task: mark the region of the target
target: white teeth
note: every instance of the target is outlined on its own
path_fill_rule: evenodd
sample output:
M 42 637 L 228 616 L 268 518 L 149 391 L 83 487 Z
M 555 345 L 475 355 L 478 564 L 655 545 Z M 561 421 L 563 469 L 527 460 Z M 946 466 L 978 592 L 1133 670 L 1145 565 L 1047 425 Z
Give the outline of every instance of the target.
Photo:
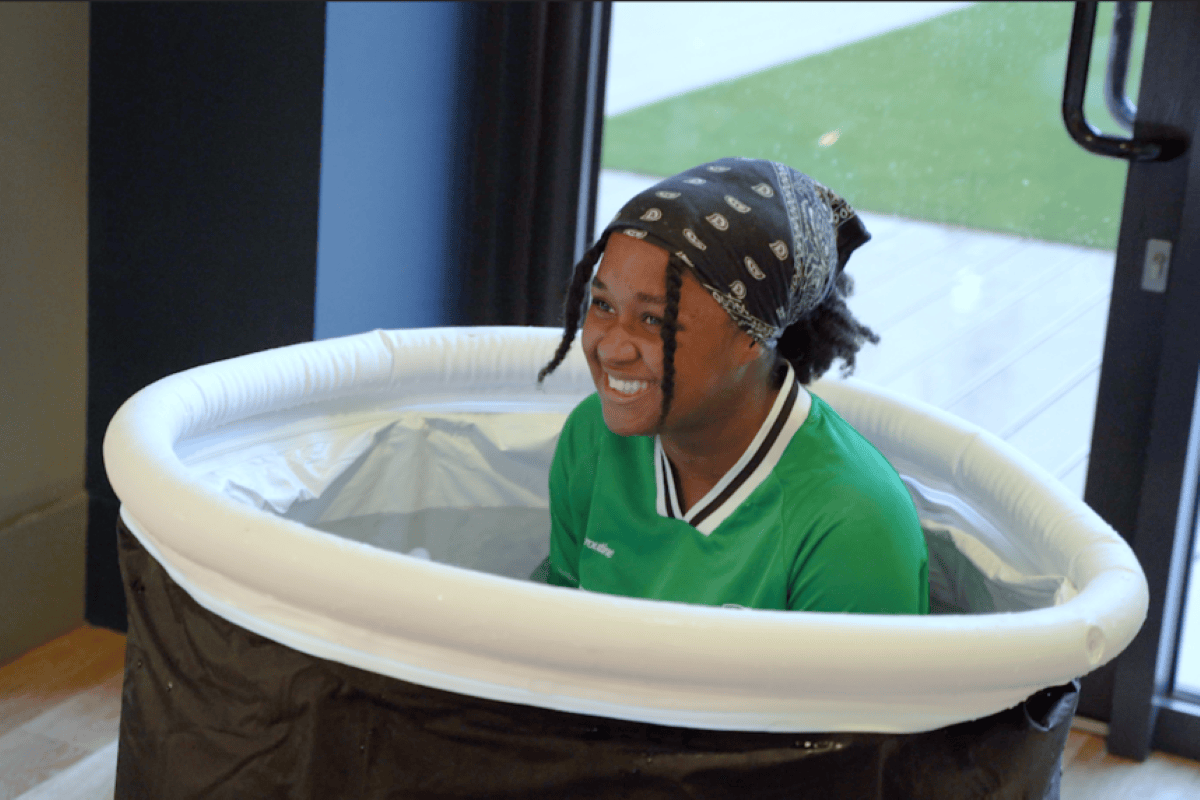
M 608 386 L 623 394 L 630 395 L 635 394 L 648 387 L 649 383 L 646 381 L 624 381 L 616 379 L 611 375 L 608 375 Z

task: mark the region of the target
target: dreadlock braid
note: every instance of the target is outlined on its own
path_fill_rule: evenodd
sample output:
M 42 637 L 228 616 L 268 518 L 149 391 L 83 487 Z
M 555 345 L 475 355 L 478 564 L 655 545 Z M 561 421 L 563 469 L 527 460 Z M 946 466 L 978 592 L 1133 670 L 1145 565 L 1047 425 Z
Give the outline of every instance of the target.
M 660 331 L 663 344 L 663 372 L 660 385 L 662 392 L 662 405 L 659 426 L 665 421 L 673 395 L 675 370 L 674 365 L 674 357 L 677 345 L 676 338 L 678 313 L 682 285 L 683 267 L 677 257 L 672 255 L 669 259 L 665 278 L 666 290 L 666 304 Z
M 836 358 L 843 360 L 842 375 L 847 376 L 854 370 L 856 354 L 865 342 L 878 343 L 880 339 L 875 332 L 857 320 L 847 307 L 846 298 L 853 292 L 853 281 L 846 273 L 840 273 L 827 298 L 804 318 L 785 329 L 778 342 L 777 354 L 792 364 L 799 382 L 806 384 L 819 377 L 829 369 Z
M 575 267 L 564 304 L 564 330 L 562 338 L 551 361 L 539 371 L 537 380 L 540 383 L 563 362 L 579 328 L 580 319 L 583 314 L 583 307 L 587 293 L 587 285 L 591 278 L 593 269 L 604 249 L 606 237 L 601 237 L 585 254 Z

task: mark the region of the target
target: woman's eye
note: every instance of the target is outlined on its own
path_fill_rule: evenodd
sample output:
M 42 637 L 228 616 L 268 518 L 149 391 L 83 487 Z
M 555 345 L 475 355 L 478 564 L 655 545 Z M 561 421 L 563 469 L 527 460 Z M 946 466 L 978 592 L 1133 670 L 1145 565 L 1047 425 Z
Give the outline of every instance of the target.
M 596 309 L 607 312 L 612 312 L 611 306 L 603 300 L 598 298 L 593 298 L 591 304 Z
M 643 317 L 647 324 L 654 326 L 662 325 L 662 319 L 658 317 L 653 315 L 648 314 Z

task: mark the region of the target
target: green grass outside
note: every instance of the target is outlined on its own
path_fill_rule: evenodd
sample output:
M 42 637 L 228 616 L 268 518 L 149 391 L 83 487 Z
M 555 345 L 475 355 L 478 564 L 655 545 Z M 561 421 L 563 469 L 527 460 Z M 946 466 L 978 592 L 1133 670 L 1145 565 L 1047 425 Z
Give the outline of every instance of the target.
M 1127 167 L 1125 162 L 1088 154 L 1068 137 L 1061 119 L 1061 102 L 1073 3 L 983 3 L 915 25 L 747 76 L 680 95 L 606 119 L 602 163 L 607 168 L 663 177 L 720 157 L 737 155 L 782 161 L 828 185 L 860 209 L 1059 242 L 1112 249 L 1116 242 Z M 1085 107 L 1089 121 L 1106 132 L 1123 135 L 1105 109 L 1101 94 L 1113 3 L 1103 3 L 1098 18 Z M 1149 3 L 1139 3 L 1128 91 L 1136 98 Z M 822 148 L 817 139 L 834 130 L 841 131 L 836 143 Z

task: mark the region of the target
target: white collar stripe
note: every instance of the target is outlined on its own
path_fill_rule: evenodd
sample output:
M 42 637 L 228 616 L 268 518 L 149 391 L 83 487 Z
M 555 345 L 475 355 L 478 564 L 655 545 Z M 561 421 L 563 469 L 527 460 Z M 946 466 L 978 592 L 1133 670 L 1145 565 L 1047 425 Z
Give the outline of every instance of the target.
M 781 433 L 762 462 L 749 478 L 741 483 L 736 492 L 716 511 L 706 518 L 696 529 L 707 536 L 730 516 L 771 473 L 782 457 L 793 437 L 803 424 L 807 415 L 803 417 L 791 414 Z
M 664 453 L 662 456 L 662 465 L 664 480 L 667 490 L 667 504 L 668 515 L 672 518 L 682 518 L 683 516 L 679 494 L 679 489 L 674 472 L 671 468 L 669 460 Z
M 676 476 L 665 453 L 662 449 L 660 440 L 656 437 L 655 442 L 655 464 L 656 480 L 658 492 L 657 503 L 657 511 L 660 516 L 674 519 L 684 517 L 678 500 L 679 490 Z
M 706 495 L 686 515 L 682 511 L 681 490 L 677 483 L 677 474 L 662 448 L 657 436 L 655 446 L 656 456 L 657 510 L 660 515 L 672 518 L 682 518 L 707 537 L 768 477 L 805 418 L 793 413 L 801 390 L 789 363 L 784 383 L 769 413 L 752 442 L 739 460 Z

